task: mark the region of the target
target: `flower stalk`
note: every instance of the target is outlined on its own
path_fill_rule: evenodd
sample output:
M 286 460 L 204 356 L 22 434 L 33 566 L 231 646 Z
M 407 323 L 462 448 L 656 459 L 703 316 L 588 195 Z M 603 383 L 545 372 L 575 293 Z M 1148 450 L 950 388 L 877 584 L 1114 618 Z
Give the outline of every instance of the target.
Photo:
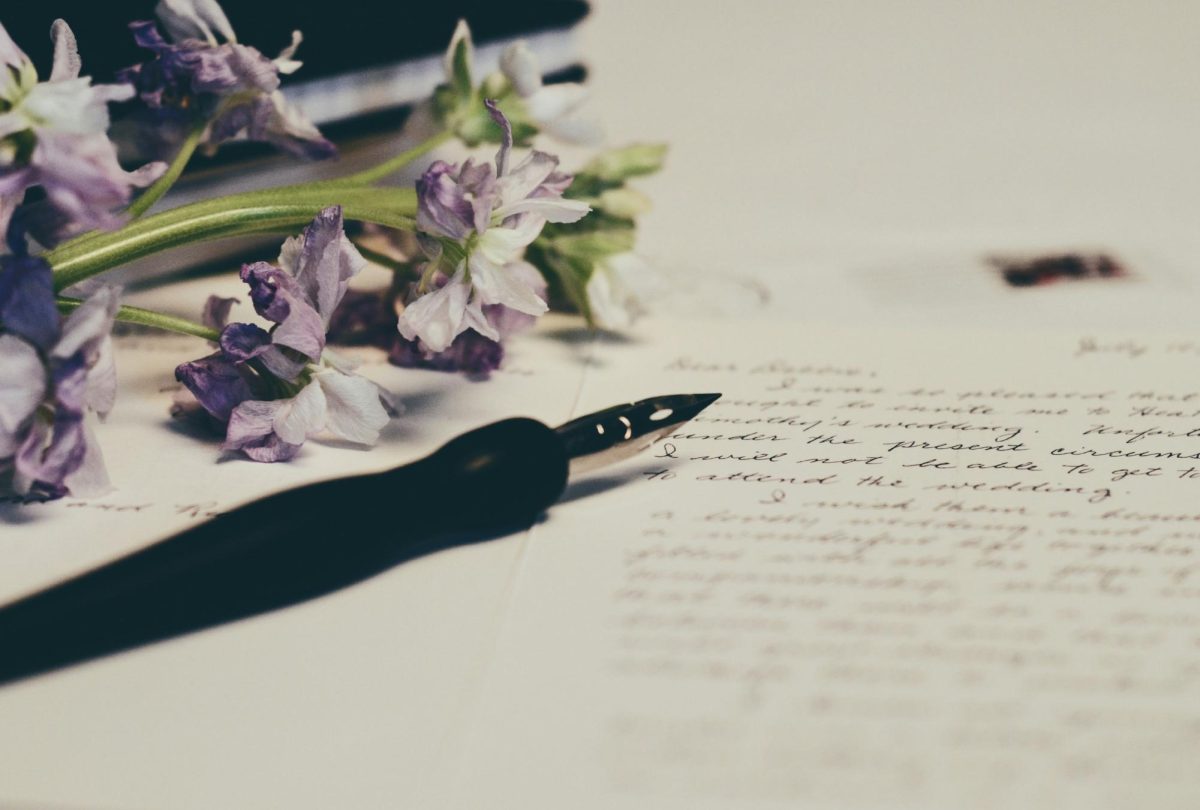
M 136 198 L 126 210 L 131 220 L 139 218 L 151 208 L 177 181 L 199 145 L 201 144 L 206 127 L 206 122 L 201 122 L 194 126 L 180 147 L 175 157 L 163 175 Z
M 283 232 L 290 232 L 307 223 L 320 211 L 330 205 L 341 205 L 347 218 L 402 229 L 412 229 L 416 210 L 416 194 L 410 189 L 295 186 L 241 194 L 189 204 L 138 220 L 118 231 L 101 233 L 50 251 L 45 257 L 53 269 L 55 289 L 60 291 L 81 281 L 140 258 L 183 245 L 240 235 Z
M 441 131 L 415 146 L 390 158 L 375 166 L 341 178 L 324 181 L 325 186 L 368 185 L 385 179 L 401 170 L 417 159 L 455 138 L 454 132 L 447 129 Z
M 122 306 L 117 310 L 114 320 L 118 322 L 141 325 L 179 334 L 197 337 L 213 342 L 219 339 L 219 331 L 184 318 L 133 306 Z M 84 302 L 83 300 L 59 295 L 56 300 L 57 309 L 64 315 L 68 315 L 78 309 Z

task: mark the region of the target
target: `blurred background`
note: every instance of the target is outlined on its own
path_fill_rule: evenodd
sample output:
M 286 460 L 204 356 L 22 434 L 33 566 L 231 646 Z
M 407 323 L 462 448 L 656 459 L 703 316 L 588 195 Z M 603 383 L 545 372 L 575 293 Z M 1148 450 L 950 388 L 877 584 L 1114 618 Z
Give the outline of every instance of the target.
M 1187 311 L 1163 302 L 1191 299 L 1200 245 L 1196 229 L 1200 181 L 1200 6 L 1187 2 L 950 2 L 946 0 L 736 3 L 600 0 L 582 31 L 596 102 L 614 140 L 663 139 L 671 143 L 669 170 L 648 184 L 657 205 L 642 227 L 642 247 L 673 267 L 756 273 L 795 313 L 855 314 L 868 305 L 870 317 L 925 315 L 930 321 L 986 320 L 1055 326 L 1079 319 L 1190 329 Z M 1013 291 L 999 288 L 979 258 L 992 252 L 1076 250 L 1112 251 L 1130 265 L 1134 278 Z

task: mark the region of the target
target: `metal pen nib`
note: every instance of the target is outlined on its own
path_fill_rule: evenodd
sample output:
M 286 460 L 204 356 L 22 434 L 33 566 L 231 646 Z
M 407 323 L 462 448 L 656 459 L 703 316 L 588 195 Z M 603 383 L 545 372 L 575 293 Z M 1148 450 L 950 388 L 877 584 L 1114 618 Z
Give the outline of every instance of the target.
M 612 407 L 571 420 L 555 429 L 563 442 L 570 460 L 571 475 L 600 468 L 634 456 L 697 415 L 720 397 L 719 393 L 704 394 L 682 394 L 654 397 L 627 404 Z

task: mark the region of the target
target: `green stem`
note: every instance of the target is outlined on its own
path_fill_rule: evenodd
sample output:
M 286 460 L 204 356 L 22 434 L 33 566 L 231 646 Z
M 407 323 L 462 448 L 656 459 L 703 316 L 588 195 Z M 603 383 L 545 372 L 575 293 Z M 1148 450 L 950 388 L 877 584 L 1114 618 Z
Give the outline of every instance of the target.
M 362 171 L 340 178 L 324 181 L 326 185 L 334 186 L 349 185 L 364 185 L 374 183 L 387 177 L 403 168 L 416 159 L 450 140 L 455 136 L 451 130 L 444 130 L 432 136 L 428 139 L 414 147 L 401 153 L 382 163 Z
M 352 240 L 356 249 L 364 258 L 373 263 L 386 268 L 394 272 L 406 271 L 410 268 L 410 264 L 364 245 L 359 240 Z
M 137 219 L 156 203 L 177 181 L 199 144 L 207 125 L 207 121 L 202 121 L 195 125 L 184 141 L 175 157 L 165 173 L 128 206 L 127 211 L 131 219 Z
M 237 196 L 266 195 L 285 197 L 295 193 L 336 188 L 367 186 L 403 168 L 414 160 L 453 138 L 454 132 L 446 130 L 376 166 L 348 176 L 260 190 Z M 166 192 L 179 176 L 198 144 L 203 131 L 202 127 L 193 132 L 180 150 L 167 173 L 129 207 L 130 214 L 136 219 Z M 85 251 L 94 242 L 111 236 L 111 232 L 90 231 L 58 246 L 47 257 L 53 265 L 55 260 L 64 260 Z M 208 202 L 220 202 L 219 198 Z
M 413 228 L 417 197 L 411 189 L 296 186 L 252 192 L 189 204 L 138 220 L 117 231 L 104 233 L 50 251 L 45 257 L 54 270 L 55 290 L 61 290 L 87 278 L 131 261 L 175 247 L 207 240 L 264 232 L 290 231 L 307 224 L 323 208 L 336 204 L 342 205 L 346 218 L 406 229 Z
M 201 324 L 182 318 L 137 307 L 121 306 L 116 315 L 117 321 L 148 326 L 176 333 L 198 337 L 214 342 L 219 339 L 219 332 Z M 67 297 L 59 297 L 56 301 L 58 308 L 62 313 L 67 314 L 78 308 L 84 301 Z

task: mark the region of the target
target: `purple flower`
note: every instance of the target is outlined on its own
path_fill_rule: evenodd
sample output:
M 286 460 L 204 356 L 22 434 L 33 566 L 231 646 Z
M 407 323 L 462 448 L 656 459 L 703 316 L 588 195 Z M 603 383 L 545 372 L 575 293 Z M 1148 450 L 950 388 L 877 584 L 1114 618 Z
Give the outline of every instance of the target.
M 424 347 L 420 342 L 397 336 L 388 354 L 389 363 L 401 367 L 420 368 L 485 376 L 500 367 L 504 356 L 503 344 L 483 336 L 473 330 L 468 330 L 458 335 L 447 348 L 439 352 L 434 352 Z
M 221 143 L 237 139 L 268 142 L 291 153 L 310 158 L 329 158 L 336 149 L 295 107 L 287 103 L 279 89 L 281 74 L 291 74 L 302 65 L 293 58 L 302 38 L 299 32 L 293 31 L 291 44 L 272 60 L 253 47 L 240 44 L 216 0 L 161 0 L 155 12 L 171 40 L 164 38 L 152 21 L 141 21 L 130 24 L 137 44 L 155 54 L 150 62 L 123 70 L 120 78 L 132 83 L 142 101 L 165 118 L 209 120 L 203 142 L 212 149 Z
M 501 341 L 531 327 L 536 321 L 536 317 L 502 304 L 490 304 L 479 307 L 478 320 L 473 320 L 469 327 L 458 333 L 445 348 L 436 351 L 423 341 L 400 334 L 389 351 L 389 361 L 396 366 L 426 368 L 444 371 L 461 371 L 466 373 L 486 375 L 500 366 L 504 353 Z M 515 261 L 506 266 L 504 270 L 530 289 L 543 301 L 547 295 L 547 284 L 541 274 L 529 262 Z M 432 283 L 442 290 L 452 282 L 439 273 Z M 476 317 L 472 308 L 472 318 Z
M 501 305 L 534 318 L 547 310 L 543 284 L 537 271 L 521 261 L 525 248 L 535 239 L 547 222 L 565 223 L 577 221 L 591 210 L 585 203 L 561 197 L 572 178 L 557 171 L 558 159 L 536 150 L 514 167 L 508 166 L 513 139 L 507 119 L 489 102 L 487 106 L 505 135 L 494 166 L 467 161 L 459 167 L 439 161 L 430 166 L 417 184 L 418 202 L 417 226 L 425 237 L 421 244 L 430 259 L 414 297 L 399 316 L 398 329 L 407 340 L 419 340 L 426 350 L 437 353 L 447 349 L 458 335 L 469 329 L 495 341 L 502 337 L 483 311 L 486 306 Z M 444 265 L 449 279 L 435 286 L 433 280 Z
M 223 449 L 239 451 L 254 460 L 267 462 L 291 459 L 306 439 L 324 431 L 356 443 L 373 444 L 389 418 L 390 396 L 325 350 L 326 332 L 337 307 L 347 290 L 348 281 L 366 264 L 343 233 L 341 208 L 335 206 L 321 211 L 300 237 L 293 237 L 283 244 L 277 267 L 263 262 L 243 266 L 241 277 L 248 285 L 255 312 L 274 325 L 268 330 L 250 323 L 222 324 L 217 353 L 177 367 L 176 375 L 206 411 L 227 428 Z M 227 300 L 211 299 L 205 311 L 208 319 L 223 321 L 229 310 Z
M 40 83 L 34 66 L 0 25 L 0 232 L 5 231 L 27 188 L 41 186 L 54 215 L 45 217 L 50 226 L 39 228 L 38 237 L 49 243 L 85 229 L 118 227 L 123 220 L 114 210 L 128 203 L 132 188 L 148 186 L 166 167 L 152 163 L 133 173 L 123 170 L 117 160 L 116 151 L 106 134 L 109 122 L 107 103 L 131 98 L 133 91 L 124 85 L 92 85 L 89 78 L 79 76 L 81 64 L 72 32 L 65 22 L 56 20 L 51 30 L 54 46 L 54 60 L 49 80 Z
M 116 289 L 101 288 L 64 320 L 55 308 L 50 269 L 43 259 L 18 256 L 0 257 L 0 468 L 12 469 L 14 490 L 22 494 L 54 498 L 70 493 L 79 496 L 98 494 L 109 487 L 100 451 L 84 420 L 88 410 L 107 415 L 115 398 L 116 381 L 109 334 L 119 302 Z

